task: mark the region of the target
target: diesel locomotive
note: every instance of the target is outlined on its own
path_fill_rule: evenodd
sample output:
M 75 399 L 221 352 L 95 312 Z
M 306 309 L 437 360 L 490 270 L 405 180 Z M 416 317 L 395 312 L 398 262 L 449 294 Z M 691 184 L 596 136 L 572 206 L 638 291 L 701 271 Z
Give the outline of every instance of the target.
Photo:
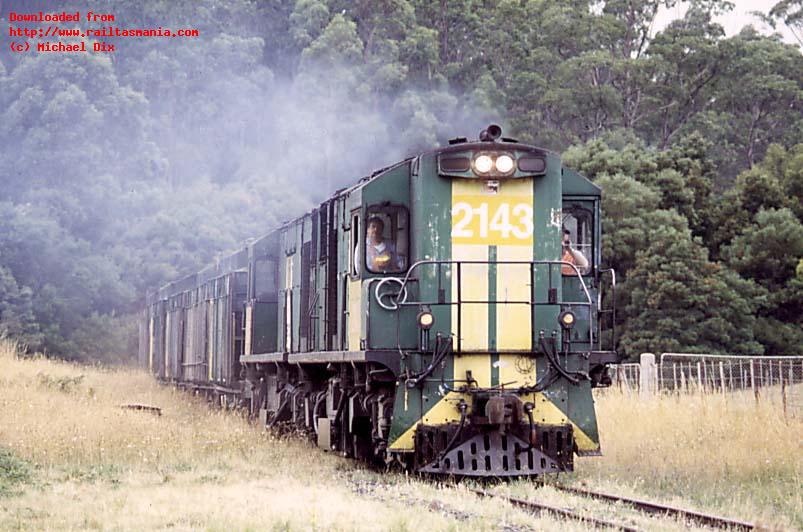
M 600 189 L 578 173 L 563 167 L 557 154 L 501 136 L 501 128 L 492 124 L 475 140 L 453 138 L 448 145 L 384 168 L 338 192 L 310 212 L 279 227 L 206 268 L 147 294 L 140 330 L 140 362 L 160 379 L 202 392 L 225 405 L 240 405 L 265 427 L 291 427 L 308 433 L 319 447 L 362 460 L 394 464 L 422 473 L 464 476 L 523 476 L 573 470 L 574 456 L 596 455 L 601 451 L 591 388 L 610 384 L 606 365 L 620 361 L 613 349 L 614 273 L 600 267 Z

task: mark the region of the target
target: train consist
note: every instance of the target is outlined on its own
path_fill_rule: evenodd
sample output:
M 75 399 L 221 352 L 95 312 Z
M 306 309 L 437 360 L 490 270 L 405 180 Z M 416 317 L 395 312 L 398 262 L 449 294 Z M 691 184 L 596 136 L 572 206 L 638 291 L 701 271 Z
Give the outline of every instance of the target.
M 556 154 L 503 137 L 496 125 L 482 131 L 479 140 L 452 139 L 447 146 L 385 168 L 336 193 L 306 215 L 285 224 L 203 270 L 149 293 L 140 331 L 140 362 L 160 379 L 207 393 L 223 404 L 244 406 L 262 425 L 293 427 L 309 433 L 319 447 L 363 460 L 398 464 L 421 473 L 472 476 L 520 476 L 572 470 L 574 456 L 599 454 L 600 444 L 591 389 L 609 384 L 607 364 L 619 361 L 617 354 L 603 345 L 612 342 L 612 331 L 604 327 L 614 310 L 602 308 L 603 290 L 613 290 L 613 272 L 600 268 L 600 188 L 563 165 Z

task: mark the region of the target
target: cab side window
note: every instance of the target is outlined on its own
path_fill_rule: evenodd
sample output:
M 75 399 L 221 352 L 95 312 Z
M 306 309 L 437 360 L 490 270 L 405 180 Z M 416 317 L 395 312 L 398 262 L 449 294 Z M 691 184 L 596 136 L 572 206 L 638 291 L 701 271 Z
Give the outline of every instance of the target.
M 366 268 L 373 273 L 400 273 L 407 270 L 409 259 L 409 248 L 408 213 L 405 207 L 398 206 L 375 206 L 368 209 L 365 224 L 364 252 Z
M 577 205 L 564 206 L 562 222 L 562 238 L 563 247 L 562 260 L 576 265 L 581 274 L 586 274 L 590 272 L 593 261 L 593 219 L 592 212 Z M 574 274 L 572 267 L 564 267 L 564 275 Z

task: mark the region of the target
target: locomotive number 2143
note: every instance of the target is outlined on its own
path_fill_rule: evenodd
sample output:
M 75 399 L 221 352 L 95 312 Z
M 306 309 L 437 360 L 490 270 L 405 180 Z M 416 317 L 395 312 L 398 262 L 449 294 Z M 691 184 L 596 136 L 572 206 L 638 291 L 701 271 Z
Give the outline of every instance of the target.
M 533 231 L 533 210 L 532 205 L 524 202 L 511 202 L 509 198 L 496 198 L 485 196 L 459 196 L 454 198 L 452 209 L 452 230 L 451 234 L 453 243 L 462 244 L 497 245 L 532 245 Z

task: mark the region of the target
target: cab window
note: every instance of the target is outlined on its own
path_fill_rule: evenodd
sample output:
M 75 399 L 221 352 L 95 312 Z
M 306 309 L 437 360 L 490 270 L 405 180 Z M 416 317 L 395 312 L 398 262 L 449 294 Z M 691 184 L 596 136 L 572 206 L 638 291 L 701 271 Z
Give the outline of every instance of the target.
M 407 270 L 409 258 L 409 246 L 408 213 L 405 207 L 385 205 L 369 207 L 365 221 L 364 253 L 367 270 L 373 273 L 400 273 Z
M 582 274 L 590 273 L 593 262 L 593 219 L 591 211 L 576 205 L 563 208 L 562 227 L 562 243 L 563 247 L 562 260 L 574 264 Z M 575 274 L 571 267 L 564 266 L 563 273 L 567 275 Z

